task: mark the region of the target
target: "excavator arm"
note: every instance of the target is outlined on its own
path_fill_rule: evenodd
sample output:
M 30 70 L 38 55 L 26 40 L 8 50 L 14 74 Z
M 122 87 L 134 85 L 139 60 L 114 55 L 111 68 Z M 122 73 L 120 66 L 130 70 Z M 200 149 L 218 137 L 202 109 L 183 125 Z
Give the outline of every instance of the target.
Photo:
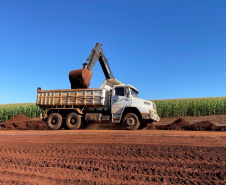
M 87 59 L 86 63 L 83 63 L 83 69 L 76 70 L 70 71 L 69 75 L 69 79 L 71 84 L 71 88 L 73 89 L 82 88 L 88 88 L 90 84 L 90 82 L 92 75 L 92 70 L 98 59 L 99 61 L 103 71 L 106 78 L 106 79 L 110 79 L 114 78 L 113 74 L 110 67 L 107 59 L 104 54 L 102 47 L 102 44 L 98 43 L 97 42 L 91 53 Z
M 110 67 L 107 59 L 104 54 L 102 47 L 102 44 L 98 43 L 96 45 L 91 52 L 91 53 L 87 59 L 87 62 L 89 61 L 89 63 L 86 63 L 83 65 L 87 65 L 87 69 L 91 71 L 92 71 L 92 70 L 95 65 L 98 59 L 99 61 L 103 71 L 106 78 L 107 79 L 115 78 L 114 77 Z

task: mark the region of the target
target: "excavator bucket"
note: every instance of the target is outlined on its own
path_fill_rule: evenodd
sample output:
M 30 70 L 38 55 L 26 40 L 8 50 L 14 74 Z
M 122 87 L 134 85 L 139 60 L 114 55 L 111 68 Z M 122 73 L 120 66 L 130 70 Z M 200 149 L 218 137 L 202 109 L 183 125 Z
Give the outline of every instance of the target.
M 89 70 L 85 68 L 82 69 L 70 71 L 69 75 L 69 79 L 71 84 L 71 89 L 88 88 L 90 84 L 90 81 L 92 76 L 92 72 Z

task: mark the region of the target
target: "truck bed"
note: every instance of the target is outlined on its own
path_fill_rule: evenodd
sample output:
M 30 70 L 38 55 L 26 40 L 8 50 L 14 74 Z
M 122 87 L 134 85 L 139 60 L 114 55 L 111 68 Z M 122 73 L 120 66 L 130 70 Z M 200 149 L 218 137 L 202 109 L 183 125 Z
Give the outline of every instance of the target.
M 73 89 L 53 90 L 41 90 L 41 88 L 37 88 L 37 99 L 36 104 L 42 108 L 52 107 L 53 108 L 61 108 L 72 107 L 70 108 L 81 106 L 87 106 L 85 105 L 92 106 L 108 106 L 109 104 L 109 96 L 108 93 L 110 92 L 105 89 L 94 88 L 86 89 Z

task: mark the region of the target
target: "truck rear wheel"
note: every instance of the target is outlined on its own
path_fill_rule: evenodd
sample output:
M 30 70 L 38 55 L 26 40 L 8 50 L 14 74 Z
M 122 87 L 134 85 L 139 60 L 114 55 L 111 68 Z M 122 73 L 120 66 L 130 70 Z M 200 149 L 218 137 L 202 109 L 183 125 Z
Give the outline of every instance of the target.
M 70 113 L 70 115 L 69 113 L 66 119 L 66 127 L 71 130 L 79 129 L 81 125 L 81 118 L 78 114 L 74 113 Z
M 127 113 L 123 118 L 123 124 L 126 129 L 131 130 L 135 130 L 139 128 L 140 124 L 140 122 L 138 116 L 134 113 Z
M 47 125 L 50 129 L 55 130 L 57 130 L 61 127 L 62 123 L 62 116 L 60 114 L 56 113 L 53 113 L 49 115 L 47 119 Z

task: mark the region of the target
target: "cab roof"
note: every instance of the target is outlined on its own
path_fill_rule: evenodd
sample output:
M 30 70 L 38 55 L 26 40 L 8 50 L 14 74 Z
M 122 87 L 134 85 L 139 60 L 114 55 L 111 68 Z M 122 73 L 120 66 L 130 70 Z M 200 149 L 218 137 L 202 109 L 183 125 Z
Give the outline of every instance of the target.
M 126 86 L 128 86 L 134 90 L 138 93 L 140 92 L 133 86 L 129 84 Z
M 123 87 L 128 86 L 129 87 L 138 93 L 140 92 L 133 86 L 129 84 L 128 85 L 122 84 L 119 85 L 115 85 L 115 87 Z

